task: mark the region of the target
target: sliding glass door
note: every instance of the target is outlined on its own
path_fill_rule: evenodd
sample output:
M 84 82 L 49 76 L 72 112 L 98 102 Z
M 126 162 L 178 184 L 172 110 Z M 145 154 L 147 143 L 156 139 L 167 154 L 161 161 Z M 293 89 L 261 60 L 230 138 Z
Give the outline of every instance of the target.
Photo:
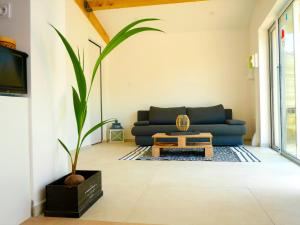
M 282 151 L 283 151 L 294 157 L 297 157 L 297 146 L 296 105 L 296 87 L 295 64 L 295 56 L 294 21 L 294 14 L 293 9 L 294 4 L 291 4 L 281 16 L 279 19 L 279 33 L 280 39 L 279 43 L 280 61 L 280 73 L 281 81 L 280 79 L 281 95 L 281 100 L 282 130 Z
M 300 79 L 296 77 L 300 75 L 299 66 L 296 65 L 300 63 L 300 23 L 299 19 L 300 13 L 299 0 L 295 0 L 289 5 L 278 19 L 278 21 L 270 28 L 269 33 L 270 61 L 271 113 L 272 143 L 272 149 L 279 150 L 284 154 L 300 160 L 300 155 L 297 151 L 297 107 L 300 105 L 300 101 L 297 105 L 297 97 L 300 93 L 299 91 L 297 92 L 296 87 L 300 88 Z

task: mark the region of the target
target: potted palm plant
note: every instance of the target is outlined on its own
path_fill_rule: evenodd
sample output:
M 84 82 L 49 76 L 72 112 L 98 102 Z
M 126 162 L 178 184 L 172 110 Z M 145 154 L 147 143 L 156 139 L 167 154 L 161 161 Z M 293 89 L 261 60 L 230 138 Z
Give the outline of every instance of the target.
M 77 165 L 81 148 L 86 138 L 91 134 L 106 124 L 115 120 L 110 119 L 100 122 L 91 128 L 85 133 L 83 131 L 84 126 L 88 109 L 88 103 L 91 91 L 92 90 L 96 74 L 102 60 L 104 60 L 109 53 L 128 38 L 142 32 L 149 31 L 162 31 L 158 29 L 149 27 L 135 27 L 140 24 L 146 22 L 158 20 L 154 18 L 146 18 L 134 22 L 128 25 L 115 35 L 102 52 L 97 59 L 93 70 L 89 87 L 87 85 L 83 68 L 84 68 L 84 56 L 80 60 L 80 54 L 76 55 L 70 44 L 60 31 L 51 25 L 58 35 L 64 45 L 73 65 L 75 75 L 77 83 L 77 88 L 72 87 L 73 104 L 77 128 L 77 139 L 76 148 L 73 156 L 70 150 L 61 139 L 57 139 L 68 155 L 71 163 L 71 173 L 57 180 L 46 186 L 46 203 L 45 216 L 79 217 L 93 204 L 103 195 L 101 183 L 101 171 L 89 171 L 77 170 Z

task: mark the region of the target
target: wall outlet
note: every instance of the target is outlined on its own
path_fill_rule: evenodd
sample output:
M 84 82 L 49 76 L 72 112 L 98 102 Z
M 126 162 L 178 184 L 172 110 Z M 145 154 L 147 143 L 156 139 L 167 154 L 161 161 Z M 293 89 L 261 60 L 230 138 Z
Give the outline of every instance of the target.
M 0 3 L 0 18 L 11 18 L 11 4 L 9 3 Z

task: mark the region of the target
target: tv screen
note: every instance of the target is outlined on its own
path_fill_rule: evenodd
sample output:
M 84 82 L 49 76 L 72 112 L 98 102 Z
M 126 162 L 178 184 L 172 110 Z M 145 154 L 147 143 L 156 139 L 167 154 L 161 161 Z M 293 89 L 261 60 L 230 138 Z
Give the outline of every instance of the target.
M 0 92 L 6 94 L 27 94 L 27 75 L 26 62 L 27 54 L 14 50 L 3 47 L 0 47 Z

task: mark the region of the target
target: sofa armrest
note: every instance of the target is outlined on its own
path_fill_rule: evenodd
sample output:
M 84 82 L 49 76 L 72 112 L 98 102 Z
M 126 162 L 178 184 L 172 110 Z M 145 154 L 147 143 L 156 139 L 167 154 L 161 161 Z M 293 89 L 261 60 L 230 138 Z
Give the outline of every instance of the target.
M 226 120 L 225 123 L 231 125 L 244 125 L 247 123 L 245 121 L 239 120 Z
M 138 121 L 134 123 L 134 126 L 148 126 L 150 124 L 149 121 Z

